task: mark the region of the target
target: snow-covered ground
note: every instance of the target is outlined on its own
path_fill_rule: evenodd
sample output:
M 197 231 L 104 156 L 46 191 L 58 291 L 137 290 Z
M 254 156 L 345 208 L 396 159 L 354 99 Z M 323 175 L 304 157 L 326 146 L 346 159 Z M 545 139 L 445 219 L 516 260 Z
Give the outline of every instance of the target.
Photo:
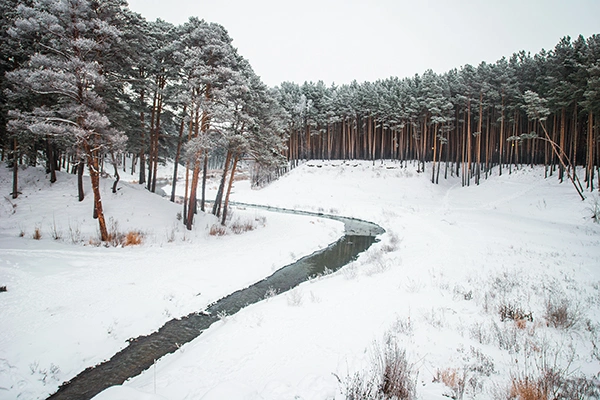
M 313 162 L 303 165 L 262 190 L 251 190 L 248 181 L 236 181 L 231 200 L 358 217 L 380 224 L 388 232 L 356 261 L 337 272 L 305 283 L 290 292 L 264 300 L 214 324 L 209 330 L 141 375 L 98 395 L 95 400 L 140 399 L 341 399 L 348 377 L 371 370 L 386 339 L 391 337 L 405 351 L 416 377 L 418 398 L 508 398 L 511 381 L 527 376 L 533 379 L 553 367 L 567 383 L 585 375 L 590 383 L 600 370 L 600 226 L 590 218 L 597 193 L 582 202 L 568 182 L 561 184 L 554 178 L 543 180 L 543 168 L 525 168 L 481 181 L 480 186 L 461 187 L 459 178 L 449 178 L 433 186 L 426 175 L 392 162 Z M 246 210 L 235 211 L 236 217 L 267 222 L 265 226 L 241 235 L 209 236 L 206 229 L 215 222 L 205 215 L 190 234 L 175 218 L 180 207 L 128 183 L 114 196 L 108 180 L 103 193 L 105 210 L 122 231 L 141 230 L 146 242 L 136 247 L 104 248 L 87 244 L 96 229 L 91 213 L 91 193 L 83 203 L 77 203 L 74 177 L 61 174 L 57 183 L 50 185 L 44 175 L 30 169 L 22 171 L 21 198 L 9 201 L 10 171 L 0 171 L 0 189 L 5 197 L 0 208 L 0 286 L 7 285 L 7 292 L 0 293 L 2 329 L 0 333 L 0 399 L 43 398 L 87 366 L 96 364 L 126 345 L 126 339 L 153 331 L 170 318 L 185 315 L 234 290 L 250 284 L 278 268 L 335 240 L 342 232 L 341 224 L 315 218 Z M 501 320 L 500 310 L 530 314 L 531 318 Z M 61 240 L 52 239 L 55 221 L 63 234 Z M 70 243 L 76 226 L 84 243 Z M 42 240 L 31 239 L 36 226 L 42 231 Z
M 0 286 L 6 286 L 7 291 L 1 293 L 0 321 L 0 399 L 29 399 L 44 398 L 55 391 L 60 383 L 71 378 L 87 367 L 102 362 L 127 345 L 127 339 L 153 332 L 170 319 L 201 310 L 207 305 L 236 290 L 251 284 L 300 257 L 328 245 L 343 234 L 343 224 L 328 220 L 247 210 L 234 211 L 232 218 L 255 224 L 257 229 L 240 235 L 210 236 L 207 229 L 217 221 L 208 215 L 198 218 L 195 231 L 187 231 L 176 217 L 182 207 L 147 191 L 138 185 L 122 183 L 117 194 L 111 194 L 112 179 L 104 180 L 102 195 L 104 208 L 110 230 L 123 232 L 140 231 L 143 235 L 143 245 L 116 248 L 97 247 L 98 223 L 92 219 L 92 195 L 88 184 L 86 200 L 78 203 L 75 176 L 60 173 L 56 183 L 50 184 L 42 170 L 30 168 L 20 172 L 20 196 L 13 201 L 8 194 L 12 189 L 10 171 L 3 166 L 0 170 L 0 191 L 2 195 L 0 213 Z M 40 241 L 32 238 L 37 229 L 41 235 Z

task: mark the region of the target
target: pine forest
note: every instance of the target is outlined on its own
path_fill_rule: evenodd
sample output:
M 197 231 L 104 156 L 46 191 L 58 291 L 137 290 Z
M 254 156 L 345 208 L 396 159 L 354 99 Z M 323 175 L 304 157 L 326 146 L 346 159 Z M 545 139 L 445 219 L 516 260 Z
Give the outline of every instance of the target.
M 225 27 L 193 17 L 180 27 L 161 20 L 149 21 L 130 10 L 124 0 L 1 0 L 1 72 L 0 157 L 13 169 L 13 198 L 18 197 L 18 165 L 44 165 L 53 182 L 56 170 L 65 169 L 80 177 L 88 170 L 102 238 L 108 236 L 97 181 L 108 174 L 115 180 L 115 189 L 126 158 L 139 183 L 156 192 L 158 165 L 168 159 L 174 161 L 173 179 L 177 180 L 178 168 L 185 169 L 186 190 L 183 202 L 183 222 L 191 230 L 197 207 L 206 210 L 205 186 L 208 169 L 218 169 L 221 175 L 218 195 L 210 211 L 225 221 L 231 187 L 238 162 L 254 162 L 254 184 L 260 185 L 304 159 L 393 160 L 424 173 L 426 164 L 433 184 L 443 177 L 460 176 L 463 186 L 477 184 L 491 173 L 506 174 L 527 165 L 545 165 L 546 174 L 571 183 L 580 195 L 600 188 L 600 140 L 600 35 L 561 39 L 553 49 L 532 55 L 523 51 L 507 56 L 492 64 L 466 65 L 441 73 L 429 70 L 411 77 L 388 77 L 377 81 L 327 86 L 324 82 L 282 83 L 276 88 L 267 87 L 233 46 Z M 79 198 L 86 196 L 80 183 Z M 170 201 L 176 201 L 174 184 Z

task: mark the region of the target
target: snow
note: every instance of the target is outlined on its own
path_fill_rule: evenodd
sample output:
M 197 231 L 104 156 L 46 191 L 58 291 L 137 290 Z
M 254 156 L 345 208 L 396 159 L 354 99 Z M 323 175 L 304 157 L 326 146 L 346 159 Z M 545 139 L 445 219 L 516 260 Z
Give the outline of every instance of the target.
M 520 168 L 466 187 L 455 176 L 434 185 L 414 167 L 402 168 L 396 162 L 334 162 L 310 161 L 262 190 L 252 190 L 247 180 L 236 181 L 231 200 L 356 217 L 380 224 L 387 232 L 356 261 L 333 274 L 308 281 L 287 293 L 268 298 L 216 323 L 195 340 L 162 359 L 144 373 L 96 396 L 95 400 L 139 399 L 342 399 L 339 380 L 370 369 L 372 360 L 387 334 L 395 337 L 418 373 L 417 395 L 422 399 L 444 399 L 453 389 L 434 379 L 441 371 L 452 368 L 466 372 L 475 384 L 467 388 L 465 397 L 487 399 L 508 388 L 511 377 L 534 371 L 550 359 L 574 377 L 581 373 L 591 378 L 600 372 L 600 357 L 595 347 L 600 333 L 600 226 L 592 222 L 590 209 L 598 197 L 591 193 L 583 203 L 568 182 L 560 184 L 555 177 L 543 180 L 543 168 Z M 235 210 L 242 219 L 264 214 L 267 225 L 241 235 L 208 236 L 207 229 L 214 221 L 204 216 L 194 232 L 186 232 L 175 217 L 181 208 L 132 184 L 123 184 L 117 196 L 110 193 L 111 180 L 105 180 L 103 198 L 106 214 L 118 221 L 120 230 L 136 229 L 146 233 L 142 246 L 109 248 L 70 242 L 68 224 L 78 224 L 85 239 L 95 234 L 95 221 L 90 219 L 91 193 L 83 204 L 77 203 L 75 179 L 62 173 L 52 186 L 38 170 L 22 171 L 22 194 L 11 207 L 7 198 L 0 208 L 0 286 L 6 285 L 0 316 L 6 328 L 0 331 L 0 399 L 43 398 L 80 371 L 107 358 L 126 345 L 126 339 L 151 332 L 167 320 L 200 309 L 220 297 L 256 281 L 289 262 L 333 242 L 342 232 L 341 224 L 322 219 L 252 210 Z M 577 320 L 569 329 L 546 326 L 546 304 L 565 299 Z M 524 328 L 499 318 L 498 307 L 510 304 L 534 315 Z M 56 241 L 47 230 L 58 220 L 66 238 Z M 10 193 L 10 170 L 0 172 L 0 190 Z M 41 225 L 42 240 L 30 238 L 35 227 Z M 168 240 L 170 230 L 175 230 L 175 241 Z
M 102 362 L 127 345 L 127 339 L 153 332 L 168 320 L 201 310 L 209 304 L 238 289 L 252 284 L 299 257 L 326 246 L 342 235 L 343 224 L 327 220 L 249 210 L 235 210 L 233 218 L 261 222 L 257 229 L 240 235 L 210 236 L 206 230 L 217 221 L 209 216 L 200 217 L 193 232 L 186 231 L 176 217 L 181 207 L 136 185 L 123 183 L 117 194 L 111 194 L 111 180 L 104 180 L 102 197 L 106 217 L 118 222 L 120 231 L 139 230 L 144 233 L 144 245 L 115 248 L 97 247 L 88 243 L 97 241 L 97 223 L 91 217 L 92 197 L 90 192 L 82 204 L 77 201 L 76 179 L 62 172 L 52 186 L 39 169 L 29 168 L 21 172 L 21 195 L 15 200 L 3 197 L 0 234 L 0 285 L 8 288 L 3 294 L 0 315 L 4 328 L 0 335 L 0 398 L 44 398 L 55 391 L 60 383 L 71 378 L 84 369 Z M 10 192 L 10 171 L 2 167 L 0 191 Z M 36 227 L 41 231 L 41 240 L 31 239 Z M 61 240 L 54 240 L 54 231 L 60 232 Z M 75 235 L 78 243 L 72 244 Z

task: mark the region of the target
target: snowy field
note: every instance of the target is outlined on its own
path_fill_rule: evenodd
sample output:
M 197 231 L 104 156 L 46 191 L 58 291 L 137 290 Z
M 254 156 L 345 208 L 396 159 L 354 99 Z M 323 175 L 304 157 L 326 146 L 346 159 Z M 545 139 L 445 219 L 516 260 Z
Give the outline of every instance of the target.
M 306 282 L 290 292 L 266 299 L 218 322 L 198 338 L 157 362 L 150 370 L 96 396 L 95 400 L 222 399 L 340 399 L 361 376 L 367 381 L 387 341 L 405 350 L 418 398 L 427 400 L 448 398 L 509 399 L 517 381 L 539 382 L 547 371 L 554 371 L 563 388 L 593 386 L 600 371 L 600 228 L 590 217 L 597 193 L 582 202 L 570 184 L 543 178 L 543 168 L 525 168 L 481 181 L 480 186 L 461 187 L 459 178 L 449 178 L 433 186 L 426 175 L 392 162 L 313 162 L 303 165 L 262 190 L 251 190 L 248 181 L 236 181 L 231 200 L 351 216 L 379 223 L 387 232 L 353 263 L 328 276 Z M 343 233 L 341 224 L 322 219 L 249 210 L 235 210 L 233 217 L 256 222 L 257 229 L 240 235 L 210 236 L 207 229 L 215 222 L 210 216 L 201 217 L 192 233 L 186 231 L 176 219 L 181 207 L 126 182 L 115 196 L 110 191 L 111 180 L 104 181 L 103 200 L 106 214 L 121 232 L 140 231 L 145 235 L 141 246 L 111 248 L 95 247 L 96 222 L 91 219 L 91 190 L 83 203 L 77 202 L 75 177 L 61 174 L 52 186 L 42 172 L 30 168 L 21 172 L 21 197 L 11 201 L 10 171 L 2 167 L 0 174 L 0 285 L 8 288 L 1 293 L 0 370 L 0 399 L 42 399 L 86 367 L 97 364 L 127 345 L 126 339 L 154 331 L 167 320 L 200 309 L 224 295 L 269 275 L 272 271 L 336 240 Z M 41 232 L 41 240 L 32 239 L 36 228 Z

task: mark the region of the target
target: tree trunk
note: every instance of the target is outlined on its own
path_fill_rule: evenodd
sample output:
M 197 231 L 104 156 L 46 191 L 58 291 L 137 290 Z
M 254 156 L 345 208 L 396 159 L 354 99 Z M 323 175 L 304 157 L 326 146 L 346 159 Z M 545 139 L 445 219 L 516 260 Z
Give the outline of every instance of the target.
M 154 141 L 153 170 L 152 191 L 154 194 L 156 190 L 157 171 L 159 156 L 159 142 L 161 126 L 161 117 L 163 105 L 163 92 L 166 81 L 165 77 L 161 77 L 160 84 L 160 90 L 159 94 L 158 107 L 156 117 Z
M 501 123 L 500 127 L 499 150 L 499 174 L 501 177 L 502 173 L 502 166 L 504 159 L 503 155 L 504 153 L 504 133 L 505 121 L 504 98 L 504 93 L 502 96 Z
M 221 223 L 223 225 L 225 225 L 227 216 L 229 200 L 230 195 L 234 178 L 235 172 L 237 165 L 238 159 L 238 155 L 236 154 L 234 158 L 233 166 L 232 167 L 230 177 L 226 194 L 223 209 L 223 213 Z
M 131 167 L 130 171 L 131 175 L 134 175 L 136 170 L 136 166 L 138 155 L 134 153 L 132 153 L 131 162 Z
M 462 163 L 461 172 L 462 176 L 461 177 L 462 187 L 466 186 L 467 182 L 466 180 L 468 175 L 467 164 L 467 140 L 468 142 L 467 134 L 468 136 L 467 129 L 466 119 L 462 125 L 463 137 L 461 149 L 462 151 L 461 165 Z M 465 112 L 463 112 L 463 117 L 465 116 Z
M 18 150 L 18 142 L 16 137 L 14 137 L 13 142 L 13 166 L 12 164 L 13 170 L 13 185 L 12 198 L 15 199 L 17 198 L 19 193 L 18 190 Z
M 588 171 L 588 184 L 590 191 L 594 191 L 594 146 L 593 123 L 593 112 L 590 110 L 588 118 L 588 161 L 587 165 Z M 576 166 L 573 167 L 576 168 Z
M 80 202 L 84 200 L 85 196 L 84 192 L 83 177 L 85 163 L 83 159 L 80 159 L 78 164 L 77 167 L 77 171 L 78 193 L 78 199 Z
M 436 162 L 437 144 L 436 136 L 437 134 L 437 123 L 435 124 L 434 135 L 433 151 L 432 166 L 432 180 L 431 178 L 432 183 L 435 183 Z
M 481 145 L 482 133 L 483 111 L 483 106 L 482 102 L 483 94 L 484 93 L 480 92 L 479 107 L 478 133 L 476 142 L 477 152 L 477 159 L 476 163 L 475 176 L 476 183 L 478 186 L 480 182 L 481 166 Z
M 466 185 L 470 187 L 470 180 L 472 176 L 472 164 L 471 166 L 472 161 L 471 154 L 472 156 L 471 142 L 471 138 L 472 134 L 471 129 L 471 103 L 469 98 L 467 109 L 467 164 Z
M 201 212 L 205 212 L 206 190 L 207 175 L 208 165 L 208 154 L 204 154 L 203 171 L 202 183 L 201 204 Z
M 551 141 L 550 137 L 543 123 L 539 124 L 541 125 L 545 135 L 545 139 L 551 143 L 553 150 L 557 156 L 563 168 L 566 172 L 568 177 L 571 181 L 577 192 L 582 200 L 586 200 L 583 194 L 583 189 L 576 174 L 575 168 L 573 168 L 573 177 L 570 172 L 572 165 L 565 151 L 556 144 L 555 142 Z
M 157 80 L 157 85 L 154 92 L 153 101 L 151 112 L 150 122 L 149 137 L 148 167 L 147 188 L 150 191 L 152 191 L 152 180 L 154 157 L 154 145 L 155 125 L 156 113 L 158 97 L 158 93 L 159 89 Z
M 221 204 L 225 183 L 226 178 L 228 170 L 232 155 L 230 150 L 228 150 L 227 153 L 222 175 L 218 191 L 215 200 L 212 211 L 213 215 L 219 217 L 221 210 Z
M 98 220 L 101 241 L 106 241 L 110 239 L 107 229 L 102 204 L 100 190 L 99 156 L 96 150 L 92 150 L 89 144 L 85 142 L 84 146 L 88 160 L 88 166 L 94 199 L 94 212 L 95 216 Z
M 145 166 L 146 162 L 145 157 L 146 148 L 145 137 L 145 115 L 143 110 L 144 104 L 145 90 L 142 89 L 140 92 L 140 100 L 142 107 L 142 111 L 140 111 L 141 135 L 140 133 L 141 142 L 139 156 L 140 163 L 139 172 L 139 179 L 138 184 L 145 184 Z
M 181 150 L 183 134 L 185 126 L 185 116 L 187 105 L 185 105 L 183 111 L 182 120 L 180 126 L 176 152 L 174 163 L 174 169 L 173 174 L 172 187 L 170 201 L 175 202 L 176 187 L 177 181 L 177 177 L 178 167 Z
M 55 183 L 57 179 L 56 176 L 56 167 L 55 156 L 53 148 L 53 146 L 49 137 L 47 137 L 46 140 L 47 164 L 48 162 L 47 171 L 45 172 L 50 173 L 50 181 L 51 183 Z
M 112 189 L 112 193 L 116 193 L 117 191 L 117 187 L 120 180 L 120 176 L 118 170 L 117 161 L 115 156 L 114 153 L 111 153 L 112 162 L 114 167 L 116 181 L 113 183 Z
M 197 188 L 199 179 L 200 165 L 200 157 L 203 155 L 196 155 L 194 162 L 194 166 L 191 186 L 189 203 L 187 211 L 186 224 L 186 229 L 191 230 L 193 225 L 194 215 L 196 213 L 197 205 Z
M 559 141 L 559 148 L 564 149 L 565 138 L 566 118 L 566 110 L 563 106 L 562 110 L 561 117 L 560 136 Z M 559 181 L 562 183 L 564 176 L 564 172 L 562 162 L 559 168 Z

